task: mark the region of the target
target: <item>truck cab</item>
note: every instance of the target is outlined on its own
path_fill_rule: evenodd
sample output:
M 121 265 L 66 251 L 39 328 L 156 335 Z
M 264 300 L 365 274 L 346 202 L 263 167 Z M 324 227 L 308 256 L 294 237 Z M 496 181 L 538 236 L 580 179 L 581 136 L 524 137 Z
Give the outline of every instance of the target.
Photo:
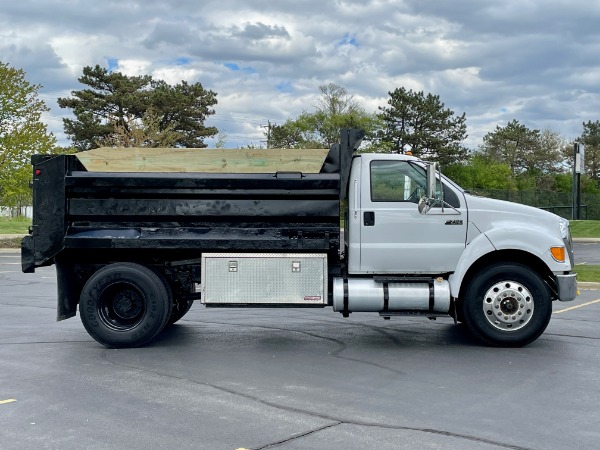
M 350 180 L 348 234 L 348 271 L 352 274 L 443 274 L 453 272 L 466 247 L 468 223 L 468 212 L 463 191 L 447 179 L 443 184 L 445 205 L 440 202 L 426 214 L 420 214 L 418 207 L 419 202 L 425 194 L 427 178 L 426 164 L 414 157 L 402 155 L 364 154 L 353 158 Z M 440 186 L 439 181 L 436 186 L 438 198 Z
M 348 257 L 348 280 L 338 281 L 334 296 L 334 308 L 346 314 L 354 310 L 367 311 L 374 303 L 383 317 L 420 313 L 431 316 L 448 311 L 456 320 L 465 321 L 473 332 L 487 343 L 498 345 L 521 345 L 534 339 L 547 324 L 551 315 L 550 299 L 569 301 L 576 297 L 576 276 L 572 271 L 574 262 L 568 221 L 548 212 L 528 206 L 470 195 L 436 170 L 434 165 L 407 155 L 362 154 L 354 157 L 349 182 L 346 246 Z

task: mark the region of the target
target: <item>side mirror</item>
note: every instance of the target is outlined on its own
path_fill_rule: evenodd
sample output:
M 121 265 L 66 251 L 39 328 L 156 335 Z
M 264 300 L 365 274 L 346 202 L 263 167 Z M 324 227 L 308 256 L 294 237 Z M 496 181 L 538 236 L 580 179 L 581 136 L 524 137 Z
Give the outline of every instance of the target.
M 425 196 L 429 199 L 434 199 L 436 191 L 436 173 L 439 169 L 438 163 L 427 163 L 426 182 L 426 191 Z
M 427 163 L 426 172 L 426 178 L 425 195 L 420 200 L 418 206 L 418 210 L 420 214 L 427 214 L 431 208 L 433 206 L 441 201 L 442 211 L 443 212 L 444 203 L 443 200 L 443 187 L 441 184 L 441 175 L 440 178 L 440 188 L 441 186 L 440 198 L 436 198 L 437 179 L 436 175 L 439 171 L 439 163 Z

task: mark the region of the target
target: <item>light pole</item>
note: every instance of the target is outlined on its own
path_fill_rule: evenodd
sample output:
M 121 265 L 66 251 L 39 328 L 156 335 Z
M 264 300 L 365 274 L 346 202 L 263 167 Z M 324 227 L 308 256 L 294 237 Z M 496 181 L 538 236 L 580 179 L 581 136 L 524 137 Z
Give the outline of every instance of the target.
M 580 143 L 574 143 L 574 155 L 573 178 L 573 199 L 572 216 L 573 220 L 579 220 L 581 211 L 580 179 L 580 175 L 584 170 L 584 145 Z

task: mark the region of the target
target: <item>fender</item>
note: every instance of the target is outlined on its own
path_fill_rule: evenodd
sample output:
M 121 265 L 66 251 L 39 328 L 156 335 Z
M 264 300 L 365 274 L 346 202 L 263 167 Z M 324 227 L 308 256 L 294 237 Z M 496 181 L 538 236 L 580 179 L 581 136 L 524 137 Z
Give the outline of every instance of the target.
M 550 255 L 550 246 L 561 246 L 565 243 L 558 237 L 551 235 L 546 228 L 532 226 L 526 227 L 516 222 L 511 222 L 487 231 L 477 236 L 469 243 L 458 262 L 455 272 L 449 276 L 451 295 L 457 298 L 466 273 L 473 264 L 482 257 L 494 251 L 501 250 L 517 250 L 529 253 L 541 260 L 551 272 L 571 271 L 571 265 L 568 259 L 563 263 L 556 262 Z
M 483 233 L 475 237 L 466 247 L 459 260 L 454 273 L 449 276 L 450 292 L 452 297 L 457 298 L 459 294 L 461 285 L 465 275 L 474 262 L 481 258 L 483 256 L 496 250 L 486 235 Z
M 571 262 L 567 254 L 564 262 L 558 262 L 551 256 L 550 247 L 556 247 L 565 246 L 565 242 L 558 236 L 552 233 L 548 228 L 539 226 L 514 222 L 509 222 L 500 227 L 484 232 L 496 250 L 520 250 L 531 254 L 543 261 L 550 271 L 555 273 L 572 270 Z

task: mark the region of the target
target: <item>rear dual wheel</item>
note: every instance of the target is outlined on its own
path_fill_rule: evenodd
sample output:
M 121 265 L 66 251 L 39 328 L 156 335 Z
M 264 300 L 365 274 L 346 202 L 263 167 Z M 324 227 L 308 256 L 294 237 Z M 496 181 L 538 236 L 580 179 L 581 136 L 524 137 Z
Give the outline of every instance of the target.
M 166 325 L 171 315 L 173 301 L 170 287 L 150 268 L 135 263 L 115 263 L 102 268 L 92 275 L 83 288 L 80 299 L 80 318 L 87 331 L 95 340 L 109 348 L 121 348 L 142 346 L 153 339 Z
M 175 323 L 181 319 L 190 310 L 192 306 L 194 301 L 183 298 L 178 298 L 174 300 L 171 314 L 167 322 L 167 326 L 171 325 Z

